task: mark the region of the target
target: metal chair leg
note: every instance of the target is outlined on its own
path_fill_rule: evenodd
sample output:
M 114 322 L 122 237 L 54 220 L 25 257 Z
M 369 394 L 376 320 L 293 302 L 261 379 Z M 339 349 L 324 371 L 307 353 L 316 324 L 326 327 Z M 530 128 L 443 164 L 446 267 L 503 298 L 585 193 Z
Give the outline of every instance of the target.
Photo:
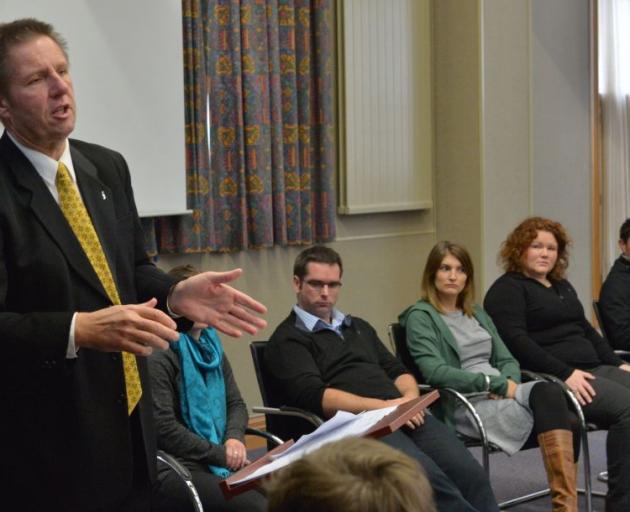
M 191 475 L 187 468 L 181 464 L 172 456 L 160 450 L 157 452 L 157 459 L 170 467 L 174 471 L 177 473 L 187 486 L 190 498 L 193 503 L 196 512 L 203 512 L 203 507 L 198 493 L 192 481 Z

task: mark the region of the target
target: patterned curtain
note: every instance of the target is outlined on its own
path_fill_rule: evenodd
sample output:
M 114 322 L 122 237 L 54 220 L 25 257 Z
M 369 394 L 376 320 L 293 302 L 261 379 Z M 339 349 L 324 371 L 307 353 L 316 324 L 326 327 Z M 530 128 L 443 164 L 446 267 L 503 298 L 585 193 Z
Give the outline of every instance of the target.
M 157 219 L 155 247 L 159 252 L 195 252 L 224 251 L 331 241 L 335 235 L 334 167 L 335 163 L 334 102 L 334 33 L 331 0 L 183 0 L 188 207 L 194 211 L 192 216 Z

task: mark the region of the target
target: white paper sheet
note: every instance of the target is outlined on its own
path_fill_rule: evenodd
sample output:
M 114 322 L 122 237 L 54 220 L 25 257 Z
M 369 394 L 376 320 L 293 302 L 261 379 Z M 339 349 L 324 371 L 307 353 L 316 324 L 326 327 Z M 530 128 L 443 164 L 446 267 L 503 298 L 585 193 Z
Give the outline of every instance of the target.
M 285 466 L 324 445 L 331 442 L 348 437 L 357 437 L 362 435 L 384 417 L 394 411 L 397 406 L 396 406 L 354 414 L 343 411 L 339 411 L 329 420 L 324 423 L 310 434 L 302 436 L 296 443 L 283 452 L 274 457 L 274 460 L 243 478 L 232 482 L 232 485 L 245 482 L 268 474 Z

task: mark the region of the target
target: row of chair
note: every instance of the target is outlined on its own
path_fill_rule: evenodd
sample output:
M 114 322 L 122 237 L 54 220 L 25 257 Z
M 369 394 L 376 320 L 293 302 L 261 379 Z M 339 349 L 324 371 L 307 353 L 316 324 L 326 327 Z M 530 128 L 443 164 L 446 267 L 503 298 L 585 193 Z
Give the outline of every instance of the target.
M 323 423 L 323 419 L 308 411 L 282 404 L 278 399 L 271 379 L 264 368 L 264 353 L 267 343 L 263 341 L 255 341 L 250 344 L 250 350 L 263 405 L 251 408 L 253 412 L 265 414 L 267 432 L 248 428 L 247 434 L 265 438 L 270 449 L 282 443 L 282 439 L 297 438 L 313 430 Z M 580 428 L 584 474 L 584 488 L 577 490 L 585 495 L 586 511 L 593 512 L 592 496 L 606 496 L 592 489 L 588 433 L 598 429 L 597 425 L 586 422 L 581 406 L 573 394 L 562 381 L 551 375 L 537 374 L 523 370 L 523 379 L 528 380 L 544 379 L 556 382 L 564 388 L 567 397 L 578 417 Z M 464 394 L 449 388 L 441 388 L 439 393 L 450 395 L 467 409 L 473 419 L 479 434 L 479 439 L 460 436 L 465 445 L 470 448 L 477 447 L 481 449 L 482 465 L 489 474 L 491 454 L 501 452 L 500 448 L 489 441 L 482 421 L 470 400 L 476 394 Z M 393 323 L 388 326 L 388 334 L 392 350 L 408 370 L 422 383 L 422 378 L 407 349 L 405 329 L 397 323 Z M 197 512 L 204 511 L 187 469 L 166 453 L 159 452 L 158 460 L 169 465 L 185 483 Z M 498 505 L 504 510 L 549 494 L 551 489 L 547 488 L 507 500 Z M 593 308 L 604 337 L 606 332 L 601 319 L 597 301 L 593 301 Z M 630 360 L 630 352 L 615 351 L 619 356 Z M 420 384 L 421 391 L 427 392 L 431 390 L 430 386 Z M 597 477 L 602 481 L 607 481 L 607 475 L 605 471 Z
M 281 404 L 273 390 L 273 383 L 265 371 L 263 363 L 266 342 L 251 342 L 250 349 L 263 404 L 263 407 L 252 407 L 253 412 L 265 414 L 267 429 L 286 439 L 298 437 L 311 431 L 322 423 L 322 419 L 310 412 Z M 584 488 L 577 490 L 585 496 L 587 512 L 593 512 L 592 496 L 605 496 L 605 494 L 592 489 L 590 458 L 588 442 L 588 433 L 599 429 L 597 425 L 586 422 L 581 406 L 575 396 L 561 380 L 551 375 L 537 374 L 523 370 L 524 380 L 551 380 L 561 385 L 578 418 L 580 429 L 584 475 Z M 490 455 L 501 451 L 499 447 L 489 441 L 481 419 L 470 401 L 474 394 L 463 394 L 451 388 L 441 388 L 440 393 L 450 395 L 469 411 L 479 432 L 479 440 L 460 436 L 466 447 L 481 447 L 482 466 L 488 473 L 490 466 Z M 405 329 L 397 323 L 393 323 L 388 326 L 389 339 L 393 351 L 407 369 L 422 383 L 422 378 L 407 349 Z M 549 494 L 551 490 L 547 488 L 499 503 L 500 508 L 504 510 Z M 605 338 L 606 334 L 600 318 L 597 301 L 593 301 L 593 307 Z M 628 358 L 630 352 L 616 351 L 621 357 Z M 599 480 L 606 481 L 607 476 L 605 472 L 599 475 Z M 420 386 L 423 391 L 431 390 L 430 386 L 422 384 Z
M 267 428 L 276 433 L 281 432 L 285 438 L 296 438 L 311 431 L 323 422 L 321 418 L 307 411 L 298 408 L 285 406 L 277 400 L 277 396 L 273 391 L 273 384 L 265 370 L 263 364 L 266 342 L 251 342 L 250 349 L 264 407 L 252 407 L 253 412 L 265 414 Z M 482 464 L 485 470 L 489 472 L 489 457 L 491 453 L 500 452 L 500 448 L 489 441 L 482 421 L 471 402 L 472 394 L 463 394 L 453 389 L 447 388 L 439 388 L 440 394 L 450 394 L 469 411 L 474 420 L 479 433 L 480 440 L 463 436 L 459 436 L 467 447 L 480 447 L 482 454 Z M 404 328 L 399 324 L 395 323 L 388 326 L 388 332 L 393 350 L 406 368 L 421 382 L 421 377 L 407 349 Z M 500 508 L 504 510 L 549 494 L 551 490 L 547 488 L 499 503 Z M 587 511 L 592 512 L 592 507 L 590 503 L 590 479 L 586 481 Z M 424 384 L 420 384 L 421 391 L 426 392 L 434 389 Z

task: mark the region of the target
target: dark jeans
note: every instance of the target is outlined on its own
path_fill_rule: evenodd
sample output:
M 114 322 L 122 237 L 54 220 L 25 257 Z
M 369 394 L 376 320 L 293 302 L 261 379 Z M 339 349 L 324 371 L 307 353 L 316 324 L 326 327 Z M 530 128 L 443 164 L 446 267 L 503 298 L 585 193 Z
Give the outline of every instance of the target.
M 552 382 L 540 381 L 533 386 L 529 397 L 529 405 L 534 417 L 534 427 L 529 437 L 521 449 L 526 449 L 538 446 L 538 435 L 555 429 L 571 430 L 573 438 L 574 460 L 576 463 L 579 458 L 581 440 L 579 422 L 576 414 L 570 410 L 565 393 L 561 386 Z
M 424 425 L 412 430 L 406 429 L 397 431 L 381 439 L 385 443 L 403 452 L 419 461 L 426 473 L 434 492 L 435 501 L 439 512 L 494 512 L 499 510 L 487 476 L 483 469 L 453 432 L 431 415 L 426 415 Z
M 584 414 L 587 421 L 595 423 L 601 428 L 609 430 L 606 444 L 608 473 L 609 478 L 606 505 L 606 512 L 626 512 L 630 510 L 630 373 L 613 366 L 602 365 L 588 371 L 596 376 L 595 380 L 589 381 L 596 392 L 593 402 L 583 407 Z
M 204 510 L 215 512 L 221 511 L 230 512 L 265 512 L 267 508 L 267 500 L 261 493 L 255 490 L 248 491 L 229 500 L 225 499 L 219 486 L 220 478 L 212 474 L 204 468 L 193 469 L 189 467 L 193 482 L 199 494 Z M 193 512 L 194 508 L 185 483 L 169 468 L 160 464 L 158 468 L 158 478 L 153 499 L 153 512 Z

